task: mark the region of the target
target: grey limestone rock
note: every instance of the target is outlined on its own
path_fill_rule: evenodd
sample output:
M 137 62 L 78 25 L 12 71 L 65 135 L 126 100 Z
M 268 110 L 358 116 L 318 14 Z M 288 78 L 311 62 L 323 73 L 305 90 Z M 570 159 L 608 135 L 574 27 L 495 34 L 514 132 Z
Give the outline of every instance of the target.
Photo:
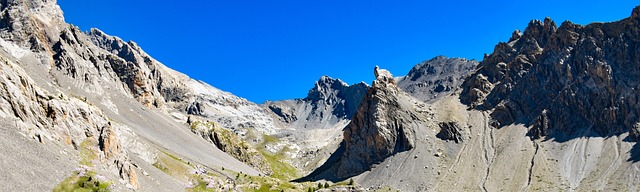
M 322 76 L 309 91 L 307 97 L 300 99 L 277 101 L 267 101 L 262 105 L 271 111 L 281 122 L 290 127 L 315 129 L 320 128 L 328 128 L 333 127 L 341 121 L 350 120 L 356 112 L 361 101 L 366 92 L 368 85 L 364 83 L 360 83 L 349 85 L 339 79 L 335 79 L 327 76 Z
M 358 108 L 357 112 L 351 121 L 344 129 L 343 141 L 341 146 L 334 154 L 333 159 L 328 160 L 325 164 L 302 180 L 308 179 L 312 180 L 320 178 L 335 180 L 345 179 L 370 169 L 372 165 L 376 164 L 397 153 L 410 150 L 415 146 L 414 134 L 416 127 L 414 122 L 418 118 L 412 108 L 404 103 L 409 96 L 400 91 L 397 86 L 393 77 L 389 71 L 375 67 L 374 72 L 376 79 L 368 90 Z
M 463 84 L 463 89 L 460 99 L 473 108 L 484 110 L 493 110 L 491 116 L 495 121 L 494 126 L 499 127 L 516 123 L 522 123 L 531 127 L 529 135 L 535 138 L 550 136 L 559 139 L 579 133 L 582 129 L 588 129 L 598 135 L 604 136 L 621 134 L 633 129 L 634 125 L 640 120 L 638 114 L 640 107 L 637 100 L 640 81 L 640 55 L 637 48 L 640 43 L 640 17 L 635 13 L 640 12 L 640 7 L 636 7 L 630 17 L 619 21 L 608 23 L 594 23 L 584 26 L 565 21 L 558 28 L 553 20 L 547 17 L 544 21 L 532 20 L 522 36 L 515 35 L 506 43 L 499 43 L 492 54 L 485 57 L 477 69 Z
M 413 67 L 408 74 L 400 79 L 398 83 L 399 88 L 413 96 L 425 102 L 427 102 L 445 96 L 458 90 L 465 78 L 474 70 L 478 63 L 477 61 L 458 58 L 449 58 L 442 56 L 438 56 L 436 57 L 422 62 Z

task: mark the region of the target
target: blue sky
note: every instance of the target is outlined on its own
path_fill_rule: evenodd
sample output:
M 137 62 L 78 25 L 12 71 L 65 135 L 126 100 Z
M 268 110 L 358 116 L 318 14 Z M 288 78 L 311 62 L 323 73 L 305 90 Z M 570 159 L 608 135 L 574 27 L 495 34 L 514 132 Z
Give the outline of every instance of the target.
M 372 68 L 376 65 L 388 69 L 396 76 L 405 75 L 415 64 L 439 55 L 481 60 L 484 53 L 490 53 L 498 42 L 508 40 L 514 29 L 524 30 L 530 20 L 551 17 L 559 25 L 566 19 L 582 25 L 597 21 L 604 22 L 618 20 L 629 16 L 636 5 L 635 1 L 491 1 L 393 1 L 383 0 L 349 1 L 279 0 L 257 1 L 236 0 L 218 1 L 185 0 L 179 1 L 157 0 L 153 1 L 135 0 L 58 0 L 67 21 L 86 31 L 93 27 L 101 29 L 108 34 L 135 41 L 150 55 L 170 67 L 219 88 L 258 103 L 268 100 L 276 100 L 305 97 L 307 92 L 323 74 L 341 79 L 350 84 L 362 81 L 369 83 L 373 80 Z

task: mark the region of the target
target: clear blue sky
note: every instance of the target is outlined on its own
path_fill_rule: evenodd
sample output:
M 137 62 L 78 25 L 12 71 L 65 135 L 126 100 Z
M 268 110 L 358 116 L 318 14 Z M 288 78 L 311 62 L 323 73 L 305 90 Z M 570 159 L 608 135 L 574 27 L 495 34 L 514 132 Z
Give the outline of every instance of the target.
M 93 27 L 101 29 L 108 34 L 135 41 L 150 55 L 170 67 L 219 88 L 256 102 L 304 97 L 317 79 L 323 75 L 339 78 L 351 84 L 363 81 L 370 83 L 373 79 L 372 69 L 376 64 L 398 76 L 405 75 L 415 64 L 438 55 L 481 60 L 484 53 L 490 53 L 498 42 L 508 40 L 514 29 L 523 30 L 530 20 L 550 16 L 559 25 L 566 19 L 583 25 L 596 21 L 615 21 L 629 16 L 636 5 L 635 1 L 548 1 L 412 1 L 367 0 L 363 1 L 272 0 L 258 1 L 232 0 L 220 1 L 212 0 L 154 1 L 132 0 L 59 0 L 67 21 L 86 31 Z

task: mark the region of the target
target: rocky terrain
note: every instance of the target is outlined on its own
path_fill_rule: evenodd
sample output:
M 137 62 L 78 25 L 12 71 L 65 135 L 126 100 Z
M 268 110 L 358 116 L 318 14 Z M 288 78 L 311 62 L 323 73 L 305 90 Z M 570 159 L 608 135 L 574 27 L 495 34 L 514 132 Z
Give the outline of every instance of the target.
M 44 191 L 52 189 L 66 191 L 78 186 L 107 187 L 113 190 L 172 191 L 183 190 L 197 166 L 209 170 L 223 170 L 253 175 L 265 174 L 256 170 L 264 170 L 264 162 L 252 162 L 253 168 L 239 160 L 221 151 L 217 146 L 191 131 L 187 119 L 191 115 L 215 122 L 239 135 L 252 131 L 259 136 L 275 132 L 274 122 L 263 108 L 246 100 L 219 90 L 166 67 L 146 54 L 135 42 L 127 42 L 94 29 L 86 33 L 65 22 L 61 11 L 55 1 L 22 0 L 18 1 L 0 1 L 0 22 L 0 56 L 2 73 L 0 115 L 3 131 L 5 151 L 2 155 L 7 163 L 3 163 L 0 170 L 4 176 L 2 191 Z M 184 175 L 167 174 L 172 167 L 160 167 L 169 161 L 182 166 Z
M 640 148 L 636 143 L 640 135 L 638 94 L 639 84 L 640 7 L 633 9 L 630 17 L 616 22 L 591 24 L 584 26 L 565 21 L 559 27 L 549 18 L 531 21 L 524 32 L 515 31 L 508 42 L 500 43 L 480 62 L 457 58 L 436 57 L 418 64 L 403 78 L 394 77 L 389 71 L 375 67 L 372 86 L 362 83 L 348 85 L 340 80 L 325 76 L 318 80 L 305 98 L 256 104 L 170 69 L 147 54 L 133 41 L 127 42 L 96 29 L 85 32 L 65 22 L 62 11 L 55 1 L 35 0 L 0 1 L 0 139 L 1 191 L 71 191 L 81 189 L 95 191 L 385 191 L 393 190 L 410 191 L 639 191 Z
M 448 58 L 444 56 L 439 56 L 422 62 L 413 67 L 407 75 L 400 78 L 397 83 L 399 88 L 424 102 L 427 102 L 441 98 L 457 91 L 465 78 L 473 72 L 478 64 L 477 61 L 460 58 Z
M 635 8 L 630 17 L 613 23 L 595 23 L 584 26 L 565 21 L 558 28 L 554 21 L 547 17 L 544 21 L 531 21 L 523 34 L 516 30 L 508 43 L 499 43 L 492 54 L 486 56 L 479 66 L 479 70 L 466 80 L 460 97 L 463 102 L 473 108 L 486 111 L 491 110 L 492 121 L 493 126 L 498 127 L 514 124 L 523 124 L 530 128 L 528 135 L 535 139 L 542 138 L 553 138 L 557 140 L 566 140 L 583 136 L 596 136 L 607 137 L 624 134 L 637 127 L 639 120 L 637 113 L 639 109 L 637 92 L 640 74 L 638 66 L 640 56 L 637 50 L 640 34 L 637 30 L 640 22 L 640 8 Z M 631 131 L 630 139 L 635 140 L 637 131 Z
M 349 85 L 339 79 L 335 79 L 327 76 L 322 76 L 309 91 L 307 97 L 299 99 L 276 101 L 268 101 L 261 105 L 270 110 L 277 121 L 284 129 L 278 131 L 276 136 L 280 137 L 281 141 L 287 145 L 293 145 L 297 146 L 292 157 L 292 164 L 307 173 L 321 165 L 338 146 L 342 138 L 342 129 L 350 122 L 369 86 L 363 82 L 351 85 Z
M 356 112 L 359 105 L 369 85 L 363 82 L 352 85 L 348 85 L 339 79 L 335 79 L 327 76 L 322 76 L 315 84 L 313 88 L 309 90 L 307 97 L 299 99 L 276 101 L 268 101 L 263 104 L 264 107 L 269 109 L 285 127 L 309 129 L 324 129 L 333 127 L 342 121 L 351 119 Z
M 397 153 L 409 150 L 415 147 L 415 130 L 424 129 L 420 123 L 427 119 L 423 119 L 411 114 L 416 113 L 412 106 L 416 103 L 409 103 L 412 99 L 405 93 L 400 91 L 396 84 L 394 79 L 390 72 L 384 69 L 380 69 L 376 66 L 374 71 L 376 79 L 368 90 L 361 103 L 356 114 L 350 123 L 345 127 L 344 134 L 344 139 L 339 148 L 325 164 L 302 180 L 308 179 L 312 180 L 319 179 L 323 179 L 335 181 L 341 181 L 364 172 L 372 166 Z
M 412 105 L 400 105 L 393 101 L 397 94 L 392 91 L 379 91 L 380 74 L 376 71 L 377 79 L 365 98 L 385 98 L 371 104 L 363 101 L 357 115 L 345 130 L 343 144 L 329 162 L 304 179 L 340 180 L 356 175 L 356 181 L 373 188 L 388 186 L 407 191 L 518 191 L 537 190 L 548 191 L 623 190 L 638 191 L 637 152 L 635 141 L 637 132 L 636 104 L 637 66 L 636 46 L 640 17 L 640 7 L 636 7 L 629 18 L 610 23 L 594 23 L 583 27 L 566 21 L 559 27 L 550 19 L 532 21 L 524 32 L 516 31 L 507 43 L 499 43 L 492 54 L 486 56 L 476 69 L 462 84 L 462 90 L 432 101 L 428 104 L 418 102 Z M 388 108 L 406 112 L 391 116 L 383 115 Z M 423 93 L 409 92 L 419 98 L 423 98 Z M 359 119 L 360 114 L 367 114 L 365 118 Z M 413 122 L 410 127 L 402 122 Z M 420 109 L 425 109 L 426 113 L 419 113 Z

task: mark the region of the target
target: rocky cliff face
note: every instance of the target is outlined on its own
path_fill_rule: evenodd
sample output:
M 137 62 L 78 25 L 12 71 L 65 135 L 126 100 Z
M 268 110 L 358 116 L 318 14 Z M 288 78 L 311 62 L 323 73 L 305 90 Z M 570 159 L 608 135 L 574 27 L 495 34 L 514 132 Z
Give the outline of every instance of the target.
M 344 129 L 344 138 L 340 147 L 334 154 L 324 165 L 305 178 L 311 180 L 320 178 L 334 180 L 339 180 L 354 176 L 371 168 L 372 165 L 382 162 L 387 158 L 397 153 L 409 150 L 415 147 L 415 131 L 417 124 L 412 121 L 419 121 L 420 117 L 416 116 L 413 105 L 415 103 L 410 104 L 410 97 L 403 92 L 399 90 L 393 77 L 389 71 L 375 67 L 374 72 L 376 79 L 368 90 L 360 104 L 357 112 L 350 123 Z
M 412 119 L 412 114 L 401 106 L 401 93 L 398 88 L 392 75 L 386 70 L 380 69 L 376 66 L 375 70 L 376 78 L 368 91 L 351 123 L 345 127 L 344 136 L 345 151 L 344 156 L 350 158 L 344 164 L 350 164 L 349 169 L 343 169 L 337 173 L 340 175 L 346 175 L 355 172 L 366 170 L 368 165 L 379 162 L 396 153 L 409 150 L 414 147 L 414 130 L 411 129 L 412 123 L 408 120 Z
M 130 161 L 126 150 L 123 150 L 122 137 L 115 133 L 126 130 L 111 127 L 112 122 L 104 115 L 103 111 L 82 98 L 72 97 L 62 92 L 53 93 L 40 87 L 23 68 L 24 64 L 19 60 L 26 55 L 35 52 L 36 61 L 51 61 L 39 65 L 46 70 L 54 59 L 50 57 L 54 47 L 51 42 L 59 38 L 54 34 L 60 32 L 64 22 L 61 11 L 54 1 L 5 1 L 0 3 L 2 10 L 0 32 L 3 51 L 0 55 L 2 79 L 0 83 L 4 87 L 0 91 L 1 98 L 0 115 L 3 121 L 12 121 L 19 130 L 27 136 L 35 139 L 42 143 L 51 141 L 72 146 L 76 149 L 83 148 L 89 150 L 93 149 L 100 154 L 97 159 L 88 159 L 88 161 L 99 161 L 104 162 L 104 168 L 118 174 L 120 178 L 128 182 L 128 187 L 139 188 L 135 169 Z M 88 165 L 87 169 L 94 170 L 99 168 Z
M 335 79 L 327 76 L 322 76 L 315 84 L 313 88 L 309 90 L 307 98 L 300 99 L 279 101 L 268 101 L 262 105 L 272 111 L 280 121 L 292 127 L 314 129 L 331 127 L 342 120 L 350 120 L 356 112 L 358 106 L 368 87 L 365 83 L 359 83 L 352 85 L 348 85 L 339 79 Z
M 266 110 L 257 105 L 226 92 L 221 91 L 168 68 L 148 55 L 135 42 L 127 42 L 94 29 L 87 33 L 65 22 L 57 1 L 32 0 L 0 1 L 0 72 L 2 76 L 0 92 L 0 120 L 9 135 L 23 135 L 42 143 L 30 149 L 44 155 L 56 156 L 56 160 L 39 168 L 15 162 L 25 169 L 24 174 L 11 171 L 12 167 L 1 167 L 2 175 L 12 175 L 7 179 L 13 182 L 4 190 L 50 190 L 65 177 L 51 178 L 45 176 L 40 184 L 32 186 L 22 186 L 19 182 L 26 179 L 28 173 L 36 172 L 40 175 L 55 174 L 38 171 L 49 170 L 50 166 L 75 164 L 84 171 L 58 170 L 66 175 L 75 172 L 67 181 L 73 181 L 85 173 L 110 180 L 116 190 L 123 190 L 127 188 L 155 191 L 161 188 L 158 182 L 166 183 L 163 190 L 180 190 L 183 185 L 161 173 L 150 176 L 146 172 L 159 172 L 150 165 L 157 161 L 156 155 L 160 151 L 173 154 L 213 169 L 219 166 L 257 176 L 259 172 L 223 153 L 214 146 L 194 134 L 188 133 L 187 114 L 194 114 L 242 132 L 251 129 L 261 133 L 272 133 L 275 128 Z M 12 143 L 8 150 L 18 151 L 30 143 L 20 138 L 2 141 Z M 24 163 L 41 160 L 40 155 L 25 157 Z M 55 155 L 66 154 L 61 158 Z
M 493 126 L 500 127 L 516 123 L 522 123 L 530 127 L 529 135 L 535 138 L 548 136 L 561 138 L 577 134 L 582 130 L 587 130 L 601 136 L 617 135 L 629 131 L 639 122 L 638 86 L 640 78 L 640 55 L 637 48 L 640 43 L 640 6 L 633 10 L 631 17 L 613 23 L 595 23 L 584 26 L 565 21 L 558 28 L 554 21 L 548 18 L 543 21 L 533 20 L 522 34 L 516 30 L 509 42 L 498 44 L 492 54 L 486 56 L 479 66 L 478 71 L 468 78 L 463 85 L 461 100 L 473 108 L 483 110 L 492 110 Z
M 109 119 L 103 114 L 102 110 L 79 98 L 70 97 L 63 93 L 53 94 L 37 86 L 21 68 L 12 61 L 10 56 L 1 55 L 2 66 L 0 66 L 3 77 L 0 83 L 4 89 L 0 90 L 1 99 L 0 116 L 3 121 L 12 121 L 20 131 L 42 143 L 51 141 L 72 146 L 77 149 L 82 148 L 89 150 L 95 148 L 101 154 L 98 159 L 88 159 L 88 161 L 98 160 L 105 163 L 106 169 L 118 173 L 121 179 L 128 181 L 131 188 L 138 188 L 136 172 L 121 142 L 122 136 L 116 136 L 116 132 L 124 130 L 113 128 Z M 87 169 L 97 169 L 94 167 L 87 167 Z
M 440 98 L 454 92 L 460 88 L 460 86 L 466 77 L 474 70 L 478 63 L 473 60 L 468 60 L 461 58 L 448 58 L 444 56 L 439 56 L 418 64 L 411 69 L 409 73 L 398 81 L 398 87 L 402 90 L 419 99 L 426 102 Z

